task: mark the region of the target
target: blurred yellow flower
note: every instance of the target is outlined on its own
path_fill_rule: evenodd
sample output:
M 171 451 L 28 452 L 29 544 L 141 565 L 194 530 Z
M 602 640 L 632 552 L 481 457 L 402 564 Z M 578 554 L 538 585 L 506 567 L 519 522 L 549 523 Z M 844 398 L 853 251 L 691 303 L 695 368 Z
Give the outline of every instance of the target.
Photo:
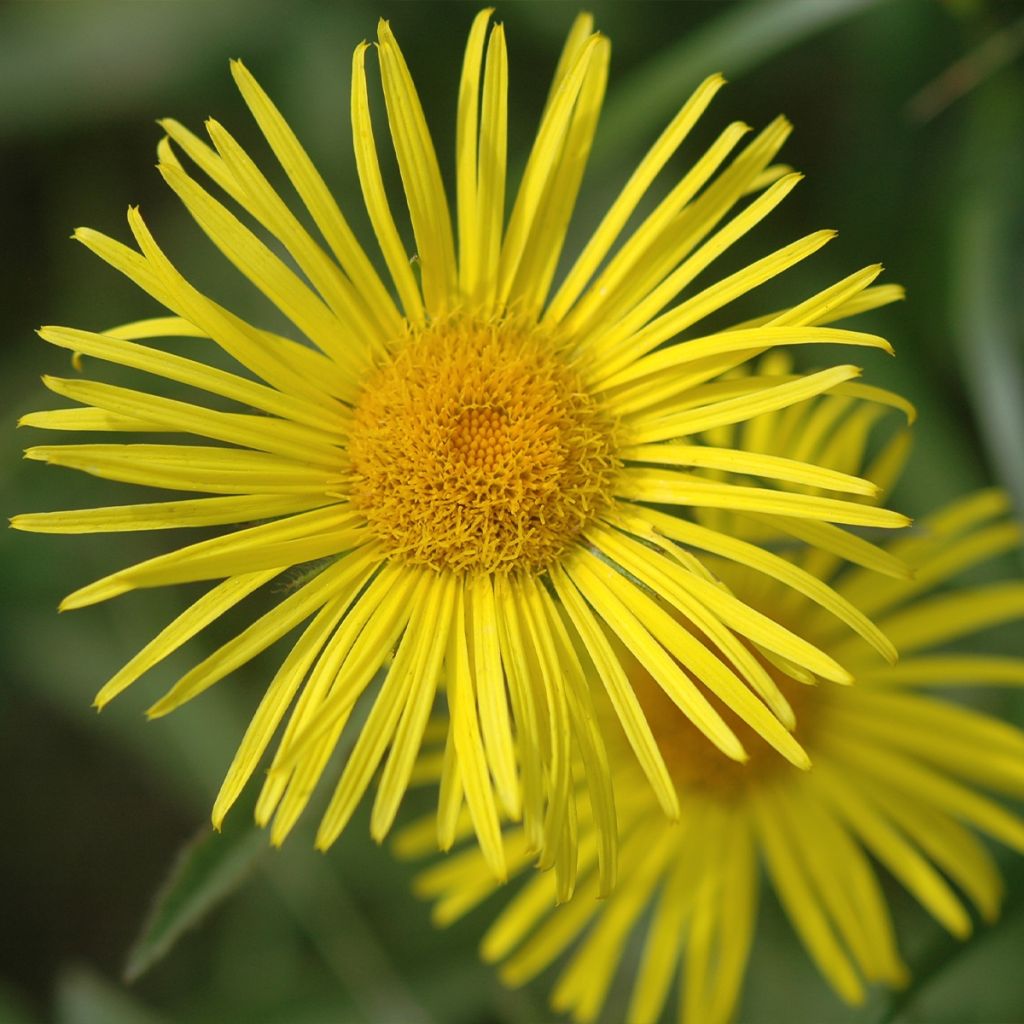
M 664 813 L 680 814 L 671 775 L 606 627 L 639 659 L 678 709 L 729 759 L 746 759 L 740 721 L 802 768 L 807 756 L 790 733 L 787 703 L 770 672 L 728 663 L 714 644 L 695 643 L 694 630 L 747 641 L 792 671 L 846 683 L 850 674 L 837 660 L 717 585 L 690 548 L 773 572 L 757 547 L 652 509 L 661 504 L 701 515 L 739 509 L 812 545 L 899 574 L 892 561 L 836 524 L 899 528 L 906 518 L 850 498 L 874 493 L 870 482 L 799 460 L 685 440 L 824 393 L 868 394 L 851 365 L 804 375 L 723 376 L 755 355 L 778 345 L 836 343 L 889 349 L 882 337 L 822 325 L 900 297 L 897 287 L 871 287 L 880 267 L 869 267 L 783 311 L 700 335 L 699 322 L 822 248 L 834 232 L 817 231 L 679 299 L 715 260 L 773 210 L 800 178 L 771 163 L 790 130 L 780 117 L 731 158 L 748 126 L 730 124 L 631 232 L 623 233 L 655 180 L 722 85 L 719 75 L 703 82 L 648 151 L 554 292 L 551 288 L 602 104 L 610 46 L 581 15 L 569 35 L 506 223 L 507 63 L 503 30 L 483 11 L 471 28 L 458 94 L 454 227 L 438 161 L 411 76 L 390 28 L 382 21 L 376 45 L 388 122 L 417 256 L 411 260 L 386 189 L 371 119 L 363 43 L 354 54 L 350 116 L 362 195 L 387 274 L 382 278 L 284 118 L 240 62 L 231 67 L 242 96 L 321 237 L 312 236 L 237 141 L 216 121 L 206 123 L 211 145 L 170 119 L 159 147 L 160 173 L 211 241 L 293 326 L 295 339 L 261 329 L 201 293 L 169 261 L 135 208 L 127 214 L 137 250 L 87 228 L 75 236 L 172 314 L 97 333 L 51 326 L 39 333 L 54 345 L 172 382 L 171 395 L 87 380 L 46 378 L 47 387 L 81 407 L 30 414 L 23 423 L 46 429 L 144 434 L 139 442 L 41 446 L 28 457 L 119 481 L 207 495 L 172 501 L 18 516 L 17 528 L 63 534 L 231 525 L 232 530 L 123 569 L 72 593 L 61 607 L 78 609 L 138 588 L 219 580 L 102 687 L 96 702 L 104 704 L 242 600 L 297 565 L 312 568 L 263 615 L 185 674 L 149 713 L 159 717 L 198 695 L 304 623 L 245 733 L 213 810 L 218 825 L 287 719 L 255 812 L 277 843 L 293 828 L 347 728 L 354 742 L 316 838 L 323 849 L 338 837 L 383 762 L 370 824 L 375 837 L 386 835 L 400 805 L 444 671 L 450 719 L 438 832 L 447 847 L 464 797 L 492 872 L 505 876 L 500 814 L 517 819 L 569 890 L 577 852 L 572 758 L 585 765 L 601 836 L 604 885 L 612 884 L 616 830 L 609 764 L 584 676 L 598 677 Z M 892 645 L 840 597 L 821 587 L 815 597 L 889 658 Z M 195 339 L 196 359 L 160 346 L 165 338 Z M 183 154 L 225 195 L 217 199 L 184 168 Z M 155 434 L 192 435 L 210 443 L 151 442 Z M 823 489 L 839 498 L 778 488 L 779 480 Z M 667 614 L 651 593 L 662 595 L 688 625 Z M 352 713 L 365 696 L 369 716 Z
M 955 502 L 921 522 L 919 531 L 892 544 L 888 552 L 918 568 L 913 579 L 886 578 L 857 567 L 841 572 L 835 557 L 813 551 L 794 556 L 776 580 L 724 562 L 708 563 L 738 598 L 786 623 L 852 671 L 854 687 L 807 686 L 765 664 L 797 715 L 796 737 L 812 757 L 811 771 L 798 772 L 726 711 L 751 754 L 746 766 L 717 757 L 705 738 L 671 705 L 643 665 L 624 654 L 627 670 L 680 795 L 681 820 L 668 823 L 621 739 L 612 746 L 621 844 L 618 888 L 604 901 L 594 861 L 599 840 L 591 813 L 579 814 L 580 874 L 574 899 L 556 908 L 550 877 L 534 873 L 493 921 L 482 942 L 482 956 L 498 963 L 505 982 L 518 986 L 539 974 L 572 945 L 574 951 L 554 983 L 551 1006 L 581 1022 L 597 1017 L 630 945 L 642 950 L 635 966 L 625 967 L 633 991 L 626 1019 L 641 1024 L 660 1019 L 678 977 L 678 1019 L 689 1024 L 721 1024 L 734 1016 L 755 931 L 761 867 L 812 960 L 835 991 L 849 1004 L 862 1001 L 866 981 L 900 986 L 907 977 L 873 859 L 883 865 L 950 933 L 965 938 L 972 926 L 964 897 L 990 922 L 998 913 L 1003 885 L 995 862 L 970 827 L 1024 852 L 1024 820 L 981 791 L 1024 797 L 1024 731 L 984 714 L 919 692 L 919 686 L 1024 685 L 1024 659 L 934 649 L 1024 615 L 1024 584 L 1009 581 L 946 589 L 951 578 L 1021 544 L 1021 528 L 1005 519 L 1007 500 L 1001 492 L 982 491 Z M 455 854 L 423 872 L 414 883 L 420 896 L 435 900 L 434 921 L 446 925 L 491 894 L 496 886 L 476 850 Z M 745 439 L 769 452 L 791 451 L 843 413 L 863 428 L 875 412 L 850 413 L 841 399 L 825 398 L 749 424 Z M 840 635 L 834 619 L 810 603 L 812 587 L 786 590 L 785 585 L 811 576 L 874 619 L 902 652 L 899 665 L 878 665 L 860 640 Z M 818 454 L 823 463 L 859 468 L 867 434 L 860 428 Z M 534 857 L 528 839 L 517 828 L 506 833 L 506 855 L 512 871 L 525 871 Z M 898 473 L 904 445 L 898 435 L 866 475 L 886 483 Z M 396 848 L 407 857 L 425 854 L 422 825 L 400 833 Z M 430 763 L 423 761 L 419 775 L 431 777 Z

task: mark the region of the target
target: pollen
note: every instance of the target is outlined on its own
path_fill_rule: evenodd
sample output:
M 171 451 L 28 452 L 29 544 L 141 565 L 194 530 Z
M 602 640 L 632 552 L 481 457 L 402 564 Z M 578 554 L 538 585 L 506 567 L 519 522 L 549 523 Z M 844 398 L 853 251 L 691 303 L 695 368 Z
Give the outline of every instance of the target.
M 392 555 L 408 562 L 456 572 L 538 572 L 550 565 L 611 502 L 616 468 L 613 421 L 584 387 L 557 340 L 539 329 L 510 320 L 484 322 L 458 316 L 426 327 L 404 338 L 392 357 L 370 376 L 356 404 L 348 448 L 354 480 L 351 500 Z

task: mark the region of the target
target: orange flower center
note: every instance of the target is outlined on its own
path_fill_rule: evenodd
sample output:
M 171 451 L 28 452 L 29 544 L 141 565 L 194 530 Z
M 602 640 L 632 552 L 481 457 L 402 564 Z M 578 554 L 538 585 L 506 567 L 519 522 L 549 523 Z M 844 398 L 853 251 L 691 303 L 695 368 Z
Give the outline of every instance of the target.
M 612 422 L 590 396 L 550 335 L 506 321 L 488 322 L 454 317 L 416 332 L 369 378 L 356 406 L 348 451 L 355 477 L 351 500 L 395 557 L 441 570 L 498 572 L 539 571 L 551 564 L 610 503 L 616 466 Z
M 757 733 L 729 709 L 710 696 L 710 700 L 740 741 L 749 756 L 746 763 L 735 762 L 717 749 L 675 704 L 656 681 L 636 662 L 632 662 L 629 675 L 653 734 L 678 791 L 682 796 L 687 790 L 702 789 L 721 797 L 737 796 L 741 791 L 787 770 L 797 771 Z M 795 737 L 805 748 L 822 706 L 820 687 L 796 681 L 753 651 L 792 708 L 796 719 Z M 701 633 L 702 642 L 713 648 Z

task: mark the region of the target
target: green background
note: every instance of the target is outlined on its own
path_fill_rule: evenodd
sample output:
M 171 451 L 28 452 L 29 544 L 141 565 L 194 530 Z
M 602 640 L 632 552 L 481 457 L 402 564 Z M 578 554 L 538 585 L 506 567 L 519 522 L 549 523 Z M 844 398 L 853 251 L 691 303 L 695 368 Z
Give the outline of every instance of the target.
M 312 852 L 312 814 L 282 852 L 265 851 L 238 807 L 228 837 L 205 841 L 193 868 L 223 900 L 142 977 L 128 986 L 120 977 L 153 896 L 184 843 L 207 832 L 207 810 L 275 654 L 168 718 L 147 726 L 140 713 L 182 669 L 216 643 L 216 633 L 151 674 L 98 718 L 89 708 L 93 692 L 185 602 L 182 592 L 149 592 L 57 618 L 56 603 L 70 589 L 173 543 L 167 534 L 83 538 L 22 535 L 2 536 L 0 755 L 5 839 L 0 844 L 0 1022 L 330 1022 L 341 1021 L 528 1022 L 546 1020 L 543 984 L 508 992 L 473 955 L 488 909 L 441 934 L 407 892 L 412 871 L 373 846 L 360 818 L 326 857 Z M 914 515 L 973 488 L 998 482 L 1024 503 L 1024 389 L 1021 296 L 1024 292 L 1024 5 L 981 2 L 784 0 L 760 3 L 595 3 L 590 8 L 614 45 L 609 97 L 569 244 L 584 238 L 646 147 L 698 80 L 719 69 L 732 80 L 701 126 L 700 142 L 737 117 L 759 127 L 782 111 L 797 125 L 782 157 L 808 177 L 725 269 L 823 226 L 842 232 L 824 253 L 757 296 L 738 315 L 779 307 L 866 264 L 884 260 L 887 280 L 906 284 L 909 301 L 858 321 L 892 339 L 898 359 L 857 352 L 870 380 L 906 393 L 920 407 L 915 456 L 895 505 Z M 137 202 L 161 243 L 195 281 L 244 314 L 266 316 L 251 290 L 206 242 L 155 172 L 156 117 L 175 116 L 197 131 L 209 114 L 224 122 L 266 167 L 270 162 L 228 74 L 227 58 L 241 56 L 282 108 L 359 229 L 364 229 L 347 120 L 350 53 L 388 15 L 419 86 L 446 174 L 451 170 L 458 65 L 475 5 L 456 3 L 24 3 L 0 7 L 0 126 L 3 406 L 7 423 L 0 458 L 6 514 L 132 500 L 129 489 L 20 461 L 21 448 L 45 436 L 13 433 L 17 415 L 53 405 L 37 375 L 70 373 L 66 354 L 37 342 L 32 329 L 51 322 L 97 330 L 157 312 L 152 302 L 67 237 L 85 224 L 126 239 L 125 208 Z M 767 901 L 741 1019 L 745 1021 L 1024 1021 L 1024 882 L 1019 861 L 1006 858 L 1011 890 L 1003 920 L 961 948 L 890 885 L 904 947 L 923 980 L 897 1000 L 879 992 L 858 1012 L 844 1010 L 813 972 L 775 906 Z M 510 151 L 521 166 L 574 4 L 519 2 L 500 6 L 511 49 Z M 987 705 L 1021 721 L 1021 699 L 1002 693 Z M 992 642 L 1019 655 L 1024 649 L 1010 629 Z

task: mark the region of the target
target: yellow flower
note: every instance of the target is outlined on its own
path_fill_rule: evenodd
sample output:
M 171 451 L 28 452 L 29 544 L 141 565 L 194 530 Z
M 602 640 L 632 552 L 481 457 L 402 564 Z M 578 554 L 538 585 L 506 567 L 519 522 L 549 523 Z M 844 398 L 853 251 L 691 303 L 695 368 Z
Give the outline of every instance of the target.
M 1024 852 L 1024 821 L 980 790 L 1024 797 L 1024 732 L 1009 724 L 918 691 L 921 686 L 1023 685 L 1024 659 L 935 649 L 1000 623 L 1024 618 L 1024 583 L 1001 582 L 947 589 L 951 578 L 1021 544 L 1021 529 L 1004 518 L 1008 502 L 1000 492 L 984 491 L 959 500 L 923 521 L 916 535 L 894 542 L 888 552 L 918 568 L 914 579 L 885 578 L 856 567 L 839 573 L 835 558 L 812 551 L 792 558 L 791 573 L 807 572 L 873 618 L 902 652 L 899 665 L 879 665 L 859 640 L 842 636 L 826 613 L 780 582 L 725 563 L 712 565 L 739 598 L 800 630 L 812 643 L 850 668 L 857 681 L 853 687 L 807 687 L 766 665 L 797 715 L 796 736 L 814 761 L 810 772 L 799 772 L 737 722 L 751 758 L 744 766 L 717 756 L 707 741 L 672 705 L 644 667 L 627 656 L 628 672 L 680 795 L 681 820 L 668 823 L 620 737 L 618 751 L 611 743 L 621 842 L 618 888 L 604 900 L 594 858 L 599 841 L 590 807 L 581 802 L 579 880 L 573 900 L 555 907 L 551 879 L 535 872 L 493 921 L 482 942 L 482 956 L 501 965 L 501 978 L 515 986 L 534 978 L 571 946 L 575 949 L 554 984 L 551 1006 L 583 1022 L 598 1016 L 628 943 L 642 949 L 630 980 L 629 1021 L 646 1024 L 661 1018 L 675 978 L 681 978 L 677 1019 L 690 1024 L 721 1024 L 734 1016 L 755 931 L 761 866 L 813 962 L 837 993 L 850 1004 L 862 1001 L 866 981 L 899 986 L 907 977 L 872 858 L 882 864 L 949 931 L 962 939 L 973 927 L 964 896 L 988 922 L 998 914 L 1003 885 L 994 860 L 971 827 Z M 414 883 L 419 895 L 435 900 L 434 921 L 447 925 L 493 892 L 495 884 L 475 849 L 455 854 L 423 872 Z M 765 418 L 755 440 L 770 450 L 798 447 L 841 413 L 836 399 L 827 397 L 816 405 Z M 534 856 L 519 829 L 505 834 L 510 871 L 526 871 Z M 898 435 L 868 474 L 873 479 L 890 479 L 898 470 L 904 445 Z M 831 457 L 859 465 L 866 435 L 862 429 L 836 441 Z M 426 853 L 421 825 L 401 833 L 396 848 L 407 857 Z M 426 779 L 436 773 L 425 760 L 419 774 Z
M 606 885 L 610 884 L 616 829 L 604 739 L 595 727 L 585 672 L 599 677 L 666 813 L 680 812 L 670 776 L 603 622 L 646 664 L 676 705 L 731 759 L 747 757 L 737 732 L 707 698 L 710 692 L 798 766 L 807 758 L 787 728 L 785 700 L 764 672 L 735 671 L 654 604 L 652 589 L 703 629 L 739 634 L 802 672 L 844 683 L 849 673 L 834 659 L 716 586 L 690 548 L 772 571 L 757 548 L 653 509 L 742 510 L 817 547 L 901 571 L 841 524 L 898 528 L 905 517 L 849 499 L 874 492 L 869 482 L 797 459 L 764 457 L 686 439 L 827 392 L 895 399 L 854 382 L 858 369 L 842 365 L 807 375 L 725 376 L 758 353 L 780 345 L 833 343 L 889 349 L 882 337 L 822 325 L 899 298 L 898 287 L 870 287 L 881 268 L 871 266 L 783 311 L 702 334 L 699 322 L 820 249 L 834 233 L 817 231 L 715 282 L 692 286 L 716 258 L 769 214 L 800 178 L 771 163 L 790 128 L 779 118 L 732 157 L 748 127 L 732 123 L 631 233 L 624 228 L 723 82 L 717 75 L 702 83 L 646 154 L 555 291 L 552 285 L 601 106 L 610 48 L 584 15 L 572 27 L 506 224 L 507 66 L 503 29 L 484 10 L 472 25 L 458 94 L 454 230 L 438 161 L 409 71 L 387 22 L 379 25 L 377 49 L 389 126 L 417 255 L 412 261 L 385 188 L 370 114 L 364 44 L 354 54 L 350 119 L 362 196 L 388 275 L 381 277 L 282 115 L 240 62 L 231 67 L 242 96 L 321 237 L 313 237 L 225 127 L 209 121 L 210 146 L 175 121 L 165 121 L 158 169 L 210 240 L 292 325 L 292 339 L 247 322 L 198 290 L 171 264 L 135 208 L 127 215 L 137 250 L 87 228 L 74 236 L 172 314 L 98 333 L 55 327 L 39 332 L 53 344 L 173 383 L 171 395 L 80 379 L 45 379 L 48 388 L 82 407 L 31 414 L 23 423 L 47 429 L 142 434 L 141 443 L 41 446 L 28 456 L 110 479 L 207 495 L 166 502 L 18 516 L 18 529 L 70 533 L 231 525 L 230 531 L 124 569 L 70 594 L 61 607 L 81 608 L 139 588 L 221 580 L 170 624 L 100 690 L 100 707 L 242 600 L 297 565 L 311 570 L 251 626 L 196 665 L 149 711 L 156 718 L 189 701 L 305 622 L 255 713 L 213 808 L 218 825 L 287 719 L 258 803 L 257 817 L 280 843 L 303 810 L 344 733 L 355 741 L 317 834 L 320 848 L 336 840 L 383 762 L 370 825 L 376 838 L 387 834 L 405 791 L 443 673 L 450 718 L 438 837 L 447 846 L 464 797 L 493 872 L 505 874 L 499 814 L 522 819 L 534 845 L 566 880 L 576 856 L 571 757 L 584 758 L 602 828 Z M 889 643 L 839 599 L 823 590 L 820 598 L 891 657 Z M 225 195 L 218 199 L 184 169 L 182 153 Z M 196 359 L 165 348 L 171 337 L 195 339 Z M 151 442 L 152 434 L 193 435 L 210 443 Z M 777 488 L 778 480 L 823 488 L 829 497 Z

